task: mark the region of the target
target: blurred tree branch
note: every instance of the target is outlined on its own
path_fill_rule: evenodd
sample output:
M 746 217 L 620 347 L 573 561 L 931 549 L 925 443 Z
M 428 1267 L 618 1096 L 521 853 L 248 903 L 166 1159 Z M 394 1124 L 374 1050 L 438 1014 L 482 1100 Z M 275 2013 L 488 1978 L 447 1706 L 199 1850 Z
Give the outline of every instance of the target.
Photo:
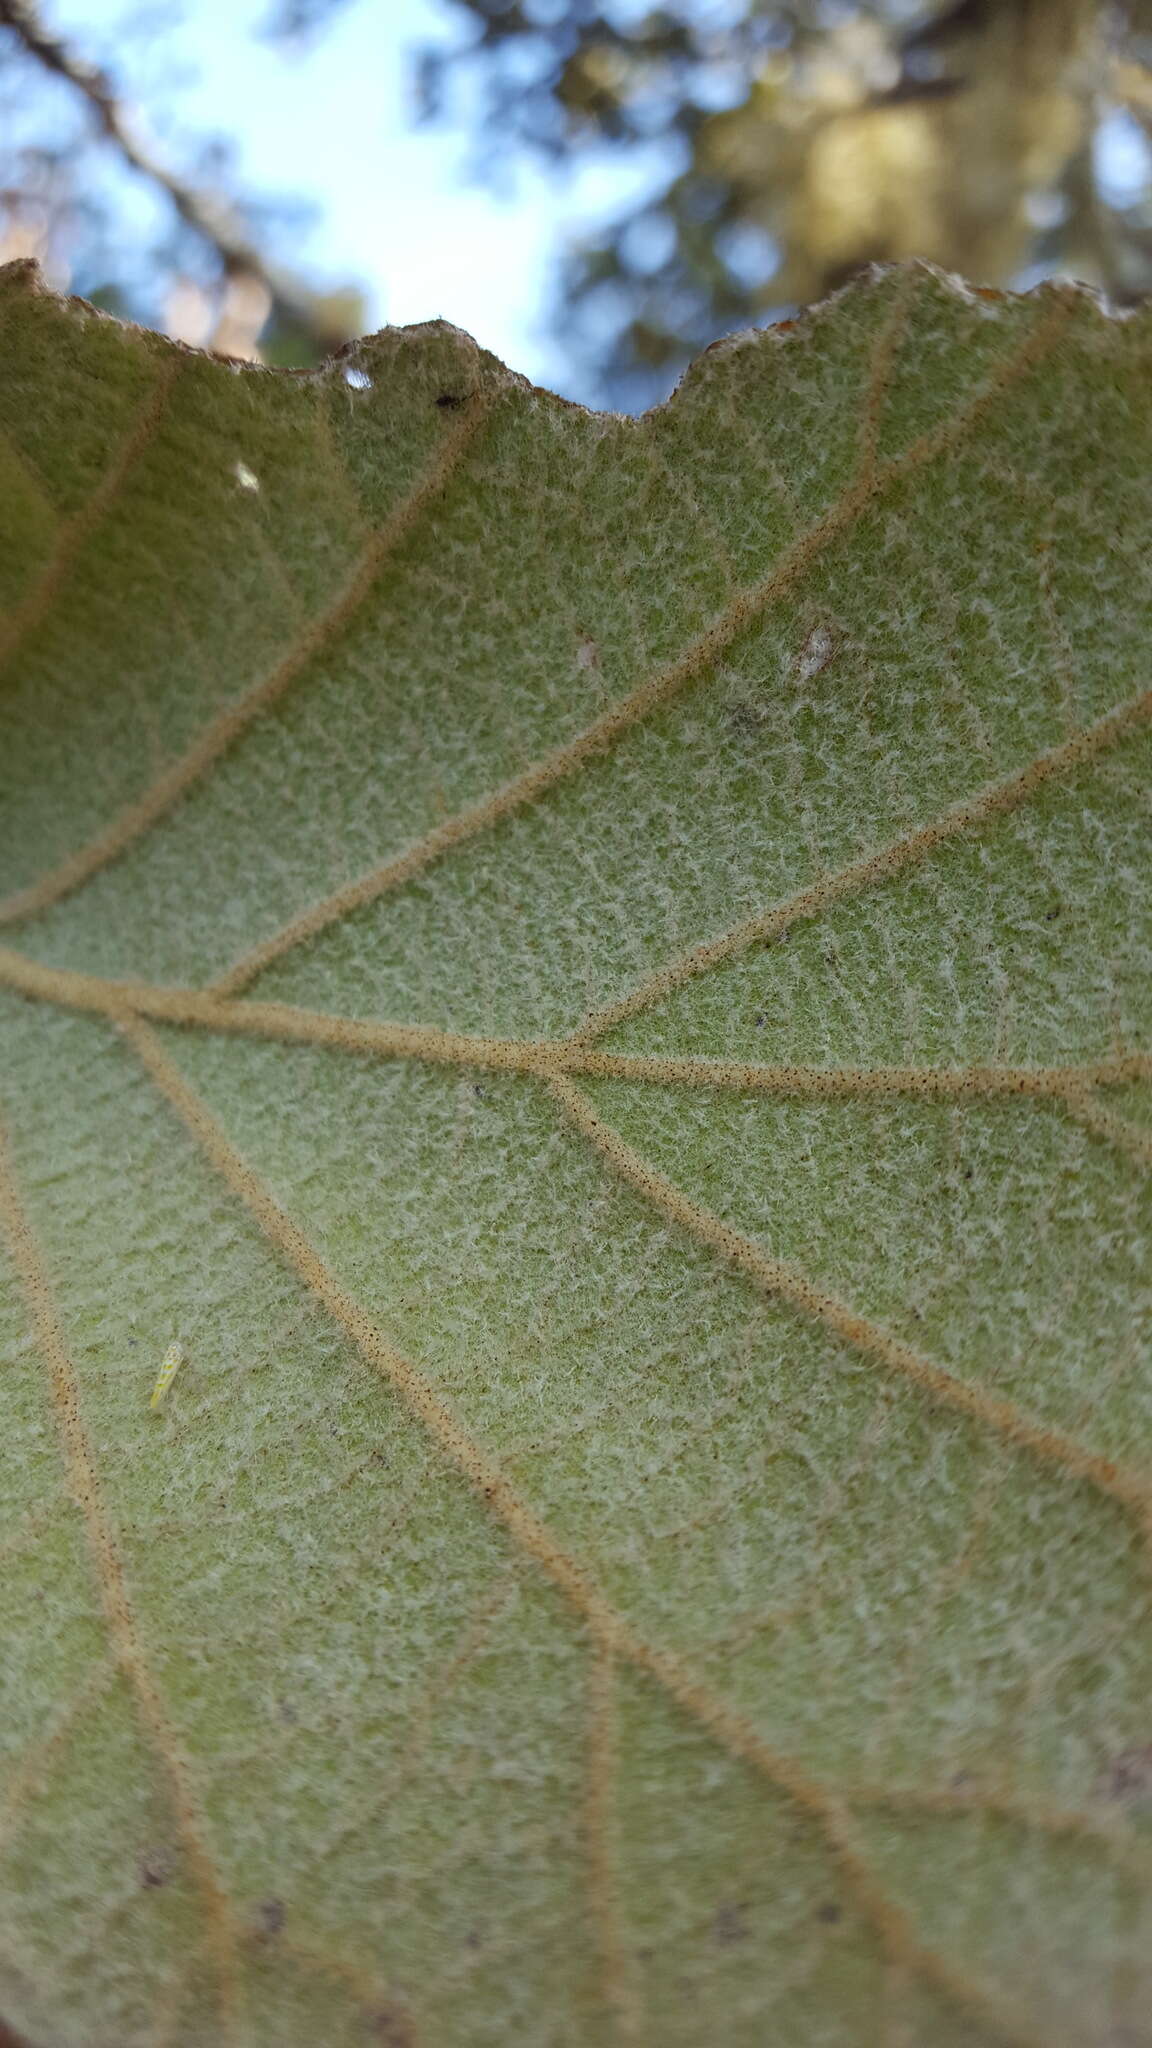
M 33 0 L 0 0 L 0 26 L 11 30 L 24 52 L 47 72 L 64 81 L 83 99 L 101 134 L 128 166 L 164 194 L 182 222 L 214 253 L 226 282 L 225 304 L 212 342 L 223 353 L 230 353 L 229 343 L 253 341 L 270 315 L 298 339 L 307 353 L 318 357 L 334 351 L 351 337 L 348 294 L 315 294 L 286 271 L 270 263 L 245 228 L 236 210 L 221 198 L 186 181 L 161 160 L 145 142 L 107 73 L 82 59 L 42 22 Z

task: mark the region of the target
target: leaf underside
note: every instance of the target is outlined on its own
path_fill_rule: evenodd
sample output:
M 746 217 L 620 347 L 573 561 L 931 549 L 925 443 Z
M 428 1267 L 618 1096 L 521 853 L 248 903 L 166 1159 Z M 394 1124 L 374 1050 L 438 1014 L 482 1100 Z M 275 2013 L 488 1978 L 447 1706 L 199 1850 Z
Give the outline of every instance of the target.
M 1152 1703 L 1149 1277 L 1152 319 L 1112 319 L 1075 290 L 993 297 L 917 269 L 881 274 L 789 328 L 735 338 L 703 356 L 671 403 L 640 421 L 590 415 L 529 388 L 447 326 L 384 332 L 315 376 L 282 376 L 198 356 L 49 297 L 17 266 L 0 279 L 0 1182 L 3 1429 L 0 1435 L 0 2014 L 40 2048 L 589 2048 L 604 2041 L 667 2048 L 1142 2048 L 1152 2041 Z M 171 1344 L 184 1358 L 159 1407 L 148 1399 Z

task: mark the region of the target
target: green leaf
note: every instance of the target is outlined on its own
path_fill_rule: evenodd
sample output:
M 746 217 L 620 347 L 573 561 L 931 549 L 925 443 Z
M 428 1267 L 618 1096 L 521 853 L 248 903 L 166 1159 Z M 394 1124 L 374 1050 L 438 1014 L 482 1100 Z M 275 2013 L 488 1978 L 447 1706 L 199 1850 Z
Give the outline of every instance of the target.
M 882 274 L 794 325 L 718 344 L 645 420 L 593 416 L 531 389 L 444 325 L 383 333 L 319 373 L 287 376 L 204 358 L 46 295 L 17 267 L 0 291 L 0 714 L 3 1321 L 0 2014 L 40 2048 L 679 2048 L 1142 2048 L 1152 2040 L 1152 1394 L 1147 1337 L 1152 1092 L 1149 879 L 1152 320 L 1111 318 L 1074 289 L 993 297 L 920 270 Z M 184 1358 L 158 1407 L 149 1398 L 171 1344 Z

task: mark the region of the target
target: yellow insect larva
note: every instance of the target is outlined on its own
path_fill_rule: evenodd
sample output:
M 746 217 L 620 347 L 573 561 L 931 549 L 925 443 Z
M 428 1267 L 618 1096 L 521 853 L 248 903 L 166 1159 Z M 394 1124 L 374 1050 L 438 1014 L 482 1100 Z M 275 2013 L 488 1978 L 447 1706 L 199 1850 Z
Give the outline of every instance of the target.
M 154 1410 L 160 1406 L 175 1375 L 179 1368 L 185 1361 L 184 1347 L 177 1341 L 170 1344 L 164 1356 L 150 1399 L 150 1405 Z

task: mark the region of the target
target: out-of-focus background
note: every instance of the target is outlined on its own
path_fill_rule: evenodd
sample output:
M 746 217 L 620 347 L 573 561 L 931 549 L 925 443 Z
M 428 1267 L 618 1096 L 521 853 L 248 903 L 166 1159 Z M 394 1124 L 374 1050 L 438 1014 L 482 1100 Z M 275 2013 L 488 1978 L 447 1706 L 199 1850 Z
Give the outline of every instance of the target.
M 587 402 L 636 410 L 663 397 L 697 350 L 727 330 L 781 318 L 875 262 L 920 254 L 981 284 L 1025 287 L 1050 274 L 1075 275 L 1127 306 L 1152 291 L 1152 0 L 783 0 L 142 0 L 0 0 L 0 260 L 35 254 L 54 284 L 200 345 L 280 363 L 307 365 L 363 330 L 444 314 L 531 378 Z

